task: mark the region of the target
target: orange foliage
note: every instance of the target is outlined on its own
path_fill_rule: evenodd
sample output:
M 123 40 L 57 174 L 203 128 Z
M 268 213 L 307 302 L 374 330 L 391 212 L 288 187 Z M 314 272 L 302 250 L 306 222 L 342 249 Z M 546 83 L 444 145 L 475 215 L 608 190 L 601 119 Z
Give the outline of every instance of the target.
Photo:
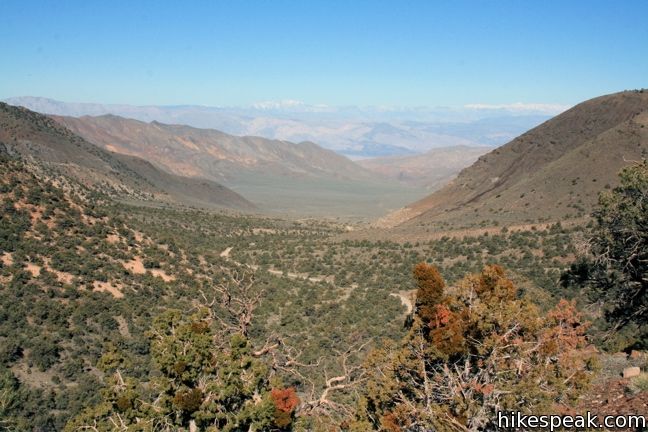
M 389 432 L 401 432 L 402 428 L 399 426 L 397 416 L 393 413 L 389 412 L 381 417 L 381 425 L 383 429 Z
M 452 312 L 448 309 L 446 305 L 438 304 L 435 308 L 435 315 L 434 326 L 437 328 L 447 325 L 449 323 L 452 316 Z
M 295 387 L 290 387 L 285 389 L 279 389 L 273 388 L 270 394 L 275 407 L 274 420 L 275 425 L 281 428 L 286 428 L 292 423 L 292 413 L 298 405 L 300 401 L 296 394 Z
M 417 288 L 416 299 L 416 313 L 425 327 L 425 338 L 430 342 L 442 353 L 446 355 L 452 355 L 462 351 L 464 344 L 464 318 L 451 310 L 447 303 L 444 295 L 445 283 L 436 267 L 421 262 L 415 266 L 413 272 Z
M 568 301 L 562 298 L 559 303 L 547 314 L 547 320 L 552 326 L 546 330 L 543 335 L 544 343 L 544 352 L 549 355 L 568 350 L 573 350 L 583 348 L 587 343 L 585 335 L 587 325 L 581 323 L 581 314 L 577 311 L 575 301 Z
M 447 355 L 451 355 L 459 353 L 463 351 L 464 345 L 465 321 L 463 316 L 453 312 L 445 304 L 440 304 L 435 307 L 435 317 L 431 327 L 428 339 L 440 352 Z
M 300 401 L 297 395 L 294 387 L 290 387 L 285 389 L 271 389 L 271 397 L 276 409 L 283 412 L 290 413 L 296 408 Z
M 506 278 L 504 269 L 498 265 L 491 265 L 485 267 L 479 277 L 479 282 L 475 288 L 478 296 L 485 299 L 492 298 L 500 300 L 512 300 L 515 298 L 517 291 L 512 281 Z
M 395 432 L 418 430 L 490 430 L 496 411 L 517 409 L 544 410 L 556 403 L 570 403 L 581 395 L 591 379 L 595 362 L 587 342 L 584 325 L 574 303 L 563 300 L 552 310 L 543 316 L 538 307 L 525 298 L 519 298 L 513 282 L 507 279 L 503 268 L 495 265 L 485 267 L 481 273 L 467 276 L 450 293 L 444 294 L 444 283 L 436 268 L 423 263 L 414 268 L 417 287 L 417 307 L 410 332 L 403 341 L 401 350 L 384 350 L 378 354 L 386 357 L 383 364 L 376 356 L 372 363 L 363 422 L 358 430 L 377 430 Z
M 490 396 L 488 395 L 492 394 L 495 388 L 494 384 L 490 383 L 483 386 L 481 386 L 481 393 L 485 395 L 486 396 Z
M 445 284 L 437 268 L 422 262 L 414 267 L 413 273 L 417 288 L 416 297 L 416 306 L 417 314 L 425 323 L 429 323 L 435 318 L 435 306 L 443 302 L 443 297 Z

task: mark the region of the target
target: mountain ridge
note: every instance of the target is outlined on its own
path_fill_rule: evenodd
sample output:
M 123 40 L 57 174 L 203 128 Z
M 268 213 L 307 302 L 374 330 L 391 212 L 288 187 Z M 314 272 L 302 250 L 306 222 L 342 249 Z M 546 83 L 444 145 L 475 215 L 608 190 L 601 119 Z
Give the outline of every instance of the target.
M 3 144 L 4 152 L 10 155 L 19 156 L 55 173 L 75 178 L 80 184 L 105 192 L 147 200 L 158 200 L 180 204 L 253 211 L 256 207 L 240 195 L 213 181 L 192 179 L 169 173 L 151 165 L 148 161 L 133 157 L 127 157 L 99 148 L 48 117 L 23 108 L 0 103 L 0 140 Z
M 146 122 L 109 114 L 100 116 L 69 117 L 52 115 L 51 118 L 92 142 L 110 150 L 122 153 L 136 155 L 146 151 L 151 151 L 150 159 L 172 171 L 180 170 L 171 159 L 165 156 L 165 152 L 152 153 L 152 150 L 178 151 L 184 149 L 189 157 L 203 156 L 204 152 L 225 164 L 229 162 L 248 166 L 263 165 L 277 165 L 270 168 L 281 171 L 293 170 L 295 174 L 308 172 L 315 176 L 325 174 L 317 169 L 323 170 L 335 164 L 337 171 L 328 173 L 339 176 L 346 176 L 350 179 L 371 178 L 371 173 L 363 170 L 358 171 L 357 166 L 345 157 L 309 141 L 294 143 L 284 140 L 272 140 L 258 136 L 236 136 L 214 129 L 205 129 L 179 124 L 169 124 L 156 121 Z M 206 177 L 222 177 L 201 166 L 201 161 L 196 160 L 196 168 Z M 223 166 L 225 177 L 228 170 L 240 168 Z M 320 163 L 324 160 L 332 162 L 325 166 Z M 299 156 L 303 158 L 305 163 L 300 166 Z M 200 149 L 201 153 L 191 153 Z M 278 166 L 282 161 L 285 166 Z
M 586 101 L 521 135 L 507 144 L 482 156 L 472 165 L 466 168 L 446 187 L 379 220 L 376 225 L 380 227 L 400 230 L 415 227 L 481 223 L 521 223 L 539 219 L 558 219 L 586 214 L 597 200 L 598 191 L 605 186 L 616 184 L 616 174 L 628 161 L 642 159 L 648 151 L 648 91 L 629 91 L 602 96 Z
M 279 109 L 256 106 L 246 107 L 221 107 L 190 105 L 157 106 L 153 105 L 138 106 L 122 104 L 75 103 L 37 97 L 16 97 L 5 100 L 11 104 L 20 105 L 44 114 L 79 117 L 85 115 L 96 116 L 109 113 L 146 122 L 157 121 L 168 124 L 184 124 L 198 128 L 217 129 L 236 136 L 257 136 L 294 142 L 312 141 L 346 156 L 363 157 L 401 155 L 424 152 L 433 148 L 453 145 L 498 146 L 550 117 L 547 112 L 542 110 L 507 110 L 501 107 L 494 109 L 486 107 L 442 108 L 402 108 L 386 109 L 382 107 L 309 107 L 298 104 Z

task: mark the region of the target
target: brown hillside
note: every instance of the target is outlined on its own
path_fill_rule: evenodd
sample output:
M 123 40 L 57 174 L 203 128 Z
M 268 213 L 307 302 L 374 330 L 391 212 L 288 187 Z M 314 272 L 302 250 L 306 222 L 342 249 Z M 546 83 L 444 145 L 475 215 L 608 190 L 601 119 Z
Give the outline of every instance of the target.
M 509 143 L 481 157 L 471 166 L 463 170 L 455 180 L 445 187 L 423 199 L 385 217 L 377 225 L 384 227 L 395 227 L 396 232 L 445 227 L 459 228 L 480 225 L 513 224 L 580 217 L 589 213 L 601 190 L 616 185 L 618 171 L 633 160 L 648 156 L 648 91 L 630 91 L 599 97 L 582 103 L 522 135 Z
M 436 190 L 448 183 L 464 168 L 468 166 L 489 150 L 489 147 L 472 147 L 460 145 L 451 147 L 435 148 L 423 154 L 400 156 L 381 157 L 361 160 L 356 163 L 367 169 L 397 181 L 425 188 L 430 191 Z
M 346 158 L 309 142 L 299 144 L 251 136 L 237 137 L 212 129 L 201 129 L 187 126 L 163 124 L 155 121 L 148 123 L 112 115 L 104 115 L 96 117 L 86 116 L 77 118 L 71 117 L 51 116 L 57 121 L 91 142 L 111 151 L 141 157 L 180 175 L 195 176 L 228 181 L 248 171 L 262 171 L 266 173 L 296 178 L 311 177 L 327 177 L 351 179 L 371 179 L 371 173 L 362 169 Z
M 23 108 L 0 103 L 0 142 L 3 152 L 20 157 L 26 161 L 47 171 L 53 175 L 62 175 L 66 178 L 73 178 L 87 187 L 95 188 L 103 192 L 130 198 L 153 200 L 211 207 L 221 207 L 248 210 L 254 209 L 254 205 L 236 193 L 213 181 L 186 178 L 164 172 L 142 159 L 120 155 L 102 149 L 88 142 L 60 124 L 47 117 Z

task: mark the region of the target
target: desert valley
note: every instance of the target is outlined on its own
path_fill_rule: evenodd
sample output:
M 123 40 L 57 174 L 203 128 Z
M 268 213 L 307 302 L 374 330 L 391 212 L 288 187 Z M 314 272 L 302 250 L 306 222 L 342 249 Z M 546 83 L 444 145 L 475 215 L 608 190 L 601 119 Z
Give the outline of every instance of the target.
M 0 0 L 0 393 L 0 432 L 345 432 L 648 431 L 648 49 L 647 2 L 639 0 L 574 2 L 454 1 L 182 1 Z

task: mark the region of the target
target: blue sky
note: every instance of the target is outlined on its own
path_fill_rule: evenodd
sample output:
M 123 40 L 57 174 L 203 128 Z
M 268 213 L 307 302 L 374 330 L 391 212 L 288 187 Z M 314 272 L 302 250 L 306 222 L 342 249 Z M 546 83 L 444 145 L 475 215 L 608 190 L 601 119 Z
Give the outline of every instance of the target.
M 462 106 L 466 104 L 506 104 L 515 102 L 559 104 L 572 104 L 598 95 L 631 88 L 648 87 L 648 1 L 341 1 L 274 0 L 260 1 L 60 1 L 0 0 L 0 98 L 29 95 L 49 97 L 67 101 L 142 104 L 246 105 L 261 101 L 293 99 L 311 104 L 409 106 Z

